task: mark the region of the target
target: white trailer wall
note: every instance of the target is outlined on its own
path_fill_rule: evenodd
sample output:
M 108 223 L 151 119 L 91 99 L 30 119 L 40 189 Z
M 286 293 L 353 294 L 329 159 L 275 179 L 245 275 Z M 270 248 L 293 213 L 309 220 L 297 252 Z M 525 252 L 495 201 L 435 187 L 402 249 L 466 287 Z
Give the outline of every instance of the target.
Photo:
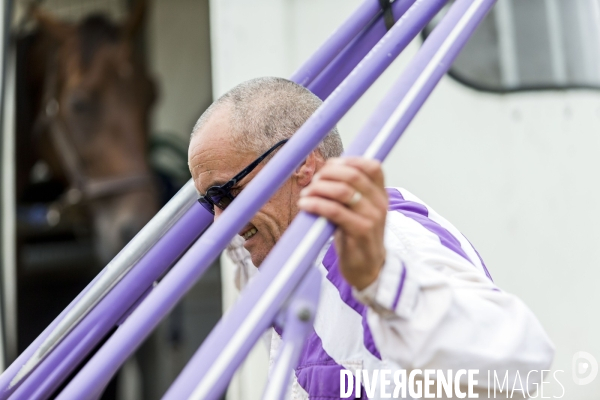
M 210 37 L 208 0 L 154 0 L 151 4 L 148 28 L 148 46 L 151 69 L 159 84 L 159 95 L 152 132 L 178 134 L 187 141 L 192 128 L 197 118 L 212 101 L 211 84 Z
M 385 164 L 387 186 L 403 186 L 424 200 L 456 225 L 477 247 L 495 280 L 502 289 L 517 295 L 535 312 L 557 347 L 553 369 L 565 371 L 556 375 L 565 389 L 564 398 L 578 400 L 597 399 L 600 392 L 600 377 L 587 386 L 577 386 L 572 379 L 572 358 L 577 351 L 585 351 L 600 359 L 600 319 L 597 308 L 600 298 L 596 285 L 600 277 L 600 252 L 598 226 L 600 222 L 600 157 L 600 92 L 593 91 L 538 92 L 500 95 L 477 92 L 445 77 Z M 288 77 L 359 4 L 359 0 L 210 0 L 212 53 L 213 93 L 215 98 L 242 81 L 255 77 L 269 75 Z M 344 141 L 348 144 L 419 45 L 416 41 L 339 124 Z M 555 383 L 545 386 L 544 396 L 561 396 L 562 388 Z

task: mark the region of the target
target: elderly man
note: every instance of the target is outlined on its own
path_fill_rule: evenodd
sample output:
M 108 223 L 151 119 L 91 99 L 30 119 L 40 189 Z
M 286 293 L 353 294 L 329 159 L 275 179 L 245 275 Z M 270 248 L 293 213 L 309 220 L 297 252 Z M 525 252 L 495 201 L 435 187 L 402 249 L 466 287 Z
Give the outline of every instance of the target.
M 363 369 L 372 380 L 374 370 L 479 370 L 473 390 L 484 398 L 493 382 L 488 381 L 487 371 L 494 371 L 501 381 L 507 375 L 510 388 L 521 378 L 523 393 L 541 380 L 540 370 L 549 369 L 554 349 L 536 318 L 519 299 L 497 289 L 478 254 L 465 237 L 447 221 L 405 189 L 384 188 L 384 177 L 379 162 L 360 158 L 341 159 L 342 143 L 335 128 L 294 172 L 288 180 L 239 233 L 228 250 L 238 266 L 238 283 L 241 287 L 252 276 L 300 210 L 323 216 L 334 222 L 337 228 L 333 242 L 322 251 L 319 261 L 322 274 L 321 299 L 314 328 L 294 375 L 292 398 L 328 399 L 340 397 L 340 371 Z M 273 156 L 322 103 L 306 89 L 287 80 L 278 78 L 259 78 L 239 85 L 219 99 L 201 116 L 193 130 L 189 151 L 189 166 L 202 204 L 217 218 Z M 281 328 L 274 326 L 270 346 L 274 351 L 280 343 Z M 532 369 L 538 371 L 538 375 L 524 379 Z M 466 375 L 460 378 L 461 385 L 467 385 Z M 386 394 L 378 389 L 374 395 Z

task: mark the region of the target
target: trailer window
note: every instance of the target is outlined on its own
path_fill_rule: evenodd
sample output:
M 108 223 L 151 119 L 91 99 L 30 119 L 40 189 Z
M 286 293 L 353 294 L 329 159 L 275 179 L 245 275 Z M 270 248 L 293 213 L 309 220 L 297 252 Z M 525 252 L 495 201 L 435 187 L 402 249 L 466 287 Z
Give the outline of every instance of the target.
M 468 85 L 481 90 L 496 91 L 507 91 L 585 87 L 593 87 L 600 88 L 600 2 L 596 0 L 499 0 L 469 41 L 451 68 L 450 75 Z M 425 36 L 432 30 L 447 8 L 425 29 Z

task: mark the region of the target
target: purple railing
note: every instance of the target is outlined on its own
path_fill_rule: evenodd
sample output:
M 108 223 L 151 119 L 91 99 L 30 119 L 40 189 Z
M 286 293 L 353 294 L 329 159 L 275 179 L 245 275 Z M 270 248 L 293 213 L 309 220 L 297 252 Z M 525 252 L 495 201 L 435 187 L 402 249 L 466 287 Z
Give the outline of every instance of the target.
M 221 216 L 187 252 L 145 300 L 107 341 L 63 392 L 64 398 L 85 398 L 87 394 L 99 392 L 118 369 L 201 276 L 206 267 L 212 263 L 229 242 L 261 207 L 266 198 L 271 197 L 280 186 L 350 108 L 420 31 L 445 3 L 445 0 L 417 0 L 413 6 L 394 26 L 320 107 L 244 189 Z M 320 249 L 307 249 L 316 254 Z
M 200 277 L 233 237 L 261 207 L 376 79 L 445 4 L 446 0 L 395 0 L 391 9 L 398 21 L 387 33 L 377 0 L 367 0 L 292 78 L 306 86 L 326 101 L 255 178 L 212 226 L 210 216 L 194 202 L 196 194 L 190 181 L 169 205 L 171 218 L 168 223 L 164 210 L 127 247 L 0 377 L 0 399 L 44 399 L 51 395 L 73 370 L 125 315 L 131 313 L 122 324 L 59 395 L 58 399 L 96 399 L 117 370 Z M 322 247 L 334 231 L 334 226 L 322 218 L 300 213 L 261 266 L 261 273 L 243 294 L 242 298 L 219 323 L 166 394 L 167 399 L 216 399 L 225 389 L 235 370 L 263 331 L 269 327 L 293 292 L 296 299 L 289 304 L 306 304 L 307 289 L 296 290 Z M 492 5 L 495 0 L 457 0 L 433 32 L 345 154 L 383 160 Z M 287 311 L 298 332 L 283 339 L 291 348 L 288 358 L 280 356 L 281 365 L 294 366 L 307 320 L 298 321 L 292 318 L 298 307 Z M 278 398 L 286 385 L 276 380 L 265 393 L 265 398 Z M 135 308 L 138 301 L 149 291 L 153 284 L 181 255 L 181 258 L 155 289 Z

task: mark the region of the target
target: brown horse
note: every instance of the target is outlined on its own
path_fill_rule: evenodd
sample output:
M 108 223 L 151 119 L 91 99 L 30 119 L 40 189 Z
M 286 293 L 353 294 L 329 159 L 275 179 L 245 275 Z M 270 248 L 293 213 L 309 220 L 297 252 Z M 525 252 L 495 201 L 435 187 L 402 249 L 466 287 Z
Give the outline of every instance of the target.
M 145 68 L 137 36 L 143 24 L 145 1 L 139 0 L 124 21 L 116 23 L 99 14 L 89 16 L 77 23 L 62 21 L 39 8 L 33 8 L 30 12 L 38 27 L 34 32 L 21 35 L 17 42 L 17 202 L 22 209 L 31 210 L 38 204 L 44 204 L 44 224 L 20 223 L 19 280 L 19 348 L 23 350 L 75 296 L 97 272 L 96 266 L 106 264 L 145 224 L 159 209 L 159 194 L 146 156 L 150 113 L 155 97 L 155 86 Z M 97 260 L 87 255 L 77 258 L 66 268 L 63 253 L 58 268 L 38 270 L 35 274 L 23 267 L 27 258 L 25 248 L 35 248 L 45 264 L 57 263 L 51 256 L 61 249 L 66 253 L 80 254 L 81 243 L 88 243 L 91 236 Z M 66 259 L 74 260 L 75 255 L 67 255 Z
M 89 216 L 97 255 L 103 264 L 109 261 L 158 210 L 157 190 L 152 179 L 146 156 L 150 110 L 155 96 L 154 85 L 145 68 L 134 39 L 142 24 L 145 6 L 144 1 L 139 1 L 124 22 L 118 24 L 101 15 L 93 15 L 76 24 L 62 21 L 37 8 L 32 8 L 32 15 L 38 24 L 38 32 L 31 37 L 25 57 L 25 70 L 21 72 L 28 88 L 28 104 L 20 111 L 34 118 L 18 117 L 19 173 L 17 178 L 18 194 L 24 193 L 33 176 L 41 170 L 64 187 L 64 194 L 55 199 L 48 213 L 48 221 L 52 226 L 71 208 L 77 208 Z

